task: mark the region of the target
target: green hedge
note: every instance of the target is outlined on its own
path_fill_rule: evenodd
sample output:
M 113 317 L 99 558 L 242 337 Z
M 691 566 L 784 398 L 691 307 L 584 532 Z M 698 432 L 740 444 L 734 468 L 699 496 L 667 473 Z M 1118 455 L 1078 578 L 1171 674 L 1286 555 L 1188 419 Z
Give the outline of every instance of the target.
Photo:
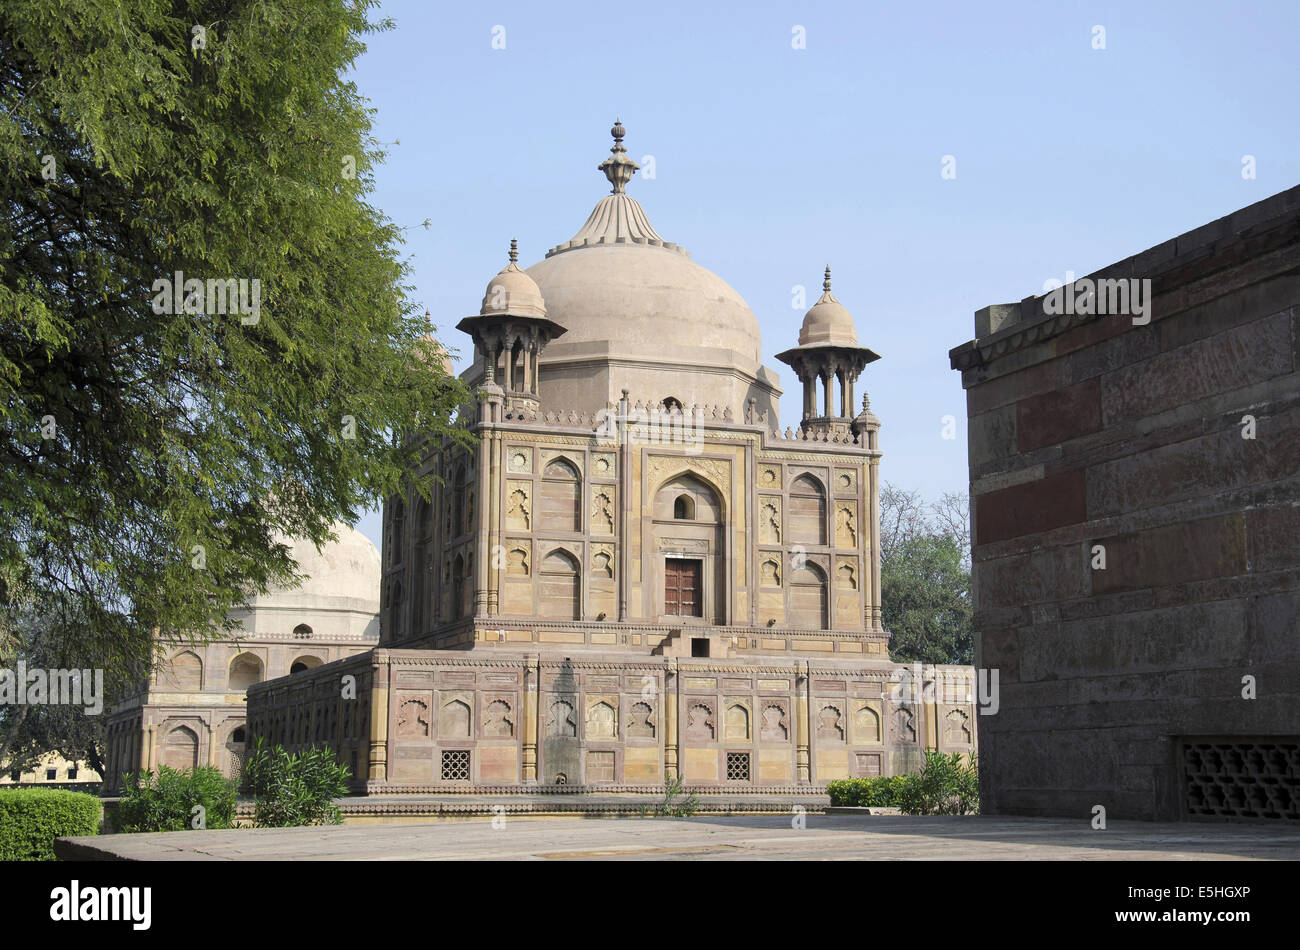
M 827 793 L 830 797 L 832 807 L 899 807 L 899 801 L 907 776 L 891 776 L 830 781 L 827 786 Z
M 0 789 L 0 860 L 8 861 L 29 860 L 54 860 L 53 843 L 57 837 L 94 835 L 98 833 L 101 805 L 96 797 L 83 793 L 62 790 L 38 788 Z

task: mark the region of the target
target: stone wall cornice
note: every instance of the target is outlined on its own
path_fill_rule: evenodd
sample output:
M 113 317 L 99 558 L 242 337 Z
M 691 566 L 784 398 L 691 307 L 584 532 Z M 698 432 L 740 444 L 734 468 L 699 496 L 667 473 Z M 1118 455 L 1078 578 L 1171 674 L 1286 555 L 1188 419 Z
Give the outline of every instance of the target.
M 1191 296 L 1178 291 L 1199 281 L 1206 281 L 1251 259 L 1257 259 L 1300 243 L 1300 185 L 1077 279 L 1151 278 L 1153 295 L 1161 299 L 1153 320 L 1163 319 L 1238 288 L 1232 281 L 1223 281 L 1220 286 Z M 1046 314 L 1043 309 L 1045 297 L 1036 295 L 1006 306 L 1019 315 L 986 336 L 968 341 L 949 351 L 951 369 L 962 371 L 979 370 L 1008 355 L 1045 342 L 1073 328 L 1116 315 L 1100 314 Z M 1296 267 L 1294 254 L 1275 254 L 1271 273 L 1283 273 Z M 1250 282 L 1266 279 L 1269 273 L 1254 273 Z M 1043 360 L 1055 355 L 1044 350 Z

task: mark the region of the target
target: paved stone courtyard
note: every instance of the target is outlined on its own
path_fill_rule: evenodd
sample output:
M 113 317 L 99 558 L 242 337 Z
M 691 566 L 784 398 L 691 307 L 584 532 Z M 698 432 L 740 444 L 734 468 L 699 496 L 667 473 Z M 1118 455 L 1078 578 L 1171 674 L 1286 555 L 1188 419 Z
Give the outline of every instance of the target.
M 1111 821 L 1106 831 L 1093 831 L 1087 818 L 1075 821 L 1025 818 L 822 815 L 809 813 L 803 830 L 793 828 L 790 816 L 599 819 L 508 817 L 495 828 L 490 817 L 426 823 L 312 828 L 157 833 L 60 839 L 55 848 L 60 857 L 87 860 L 454 860 L 673 859 L 770 860 L 793 859 L 850 860 L 1199 860 L 1300 859 L 1300 828 L 1238 824 L 1164 824 Z

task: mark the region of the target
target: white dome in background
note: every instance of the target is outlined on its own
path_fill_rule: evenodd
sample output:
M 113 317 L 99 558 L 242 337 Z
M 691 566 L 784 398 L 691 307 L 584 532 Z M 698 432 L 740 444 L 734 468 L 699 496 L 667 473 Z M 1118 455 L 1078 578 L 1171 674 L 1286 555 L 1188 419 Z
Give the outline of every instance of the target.
M 341 521 L 336 521 L 331 528 L 339 540 L 327 543 L 319 551 L 310 540 L 299 539 L 289 542 L 292 556 L 298 565 L 298 572 L 305 576 L 301 586 L 256 596 L 250 600 L 250 607 L 287 606 L 347 606 L 357 609 L 378 612 L 380 604 L 381 570 L 380 553 L 371 541 L 354 528 Z

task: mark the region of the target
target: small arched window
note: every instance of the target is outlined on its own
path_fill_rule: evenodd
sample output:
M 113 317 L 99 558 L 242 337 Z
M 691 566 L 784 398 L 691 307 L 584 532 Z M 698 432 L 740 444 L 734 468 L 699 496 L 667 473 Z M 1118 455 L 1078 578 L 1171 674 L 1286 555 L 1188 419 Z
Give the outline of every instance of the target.
M 244 690 L 253 684 L 261 682 L 263 677 L 263 665 L 261 659 L 250 653 L 241 653 L 232 660 L 228 672 L 228 681 L 230 690 Z
M 313 630 L 308 624 L 298 624 L 293 631 L 293 635 L 295 639 L 310 639 L 313 635 Z
M 677 520 L 694 520 L 695 516 L 695 503 L 693 498 L 687 494 L 682 494 L 677 497 L 674 502 L 674 512 L 673 517 Z
M 665 410 L 670 413 L 681 413 L 683 410 L 683 406 L 680 400 L 675 397 L 669 396 L 663 399 L 662 404 Z
M 312 656 L 300 656 L 294 660 L 290 668 L 290 674 L 294 674 L 306 671 L 321 666 L 322 662 L 318 657 Z

